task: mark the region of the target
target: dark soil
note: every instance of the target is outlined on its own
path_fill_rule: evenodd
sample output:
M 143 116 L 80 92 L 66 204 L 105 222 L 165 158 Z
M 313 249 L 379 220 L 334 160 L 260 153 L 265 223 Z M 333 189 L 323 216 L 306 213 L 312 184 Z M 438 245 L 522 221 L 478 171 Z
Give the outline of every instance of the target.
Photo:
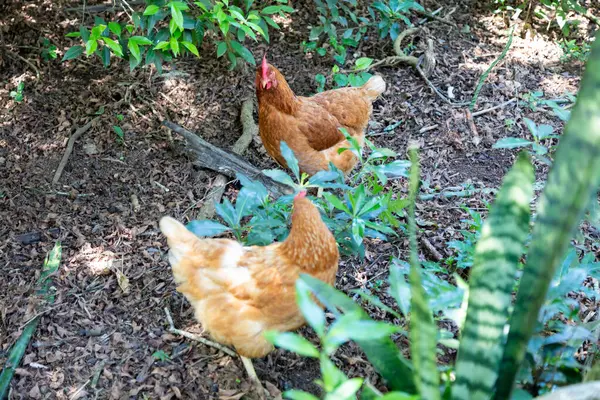
M 64 36 L 80 23 L 81 13 L 64 11 L 82 4 L 77 1 L 8 1 L 0 7 L 0 181 L 0 260 L 3 272 L 0 282 L 0 366 L 27 321 L 40 312 L 33 290 L 44 258 L 57 239 L 63 244 L 63 262 L 53 279 L 57 302 L 43 313 L 38 329 L 13 380 L 11 398 L 199 398 L 237 399 L 250 388 L 241 363 L 210 348 L 168 333 L 164 307 L 170 308 L 178 328 L 201 333 L 187 302 L 176 292 L 166 257 L 166 244 L 156 225 L 164 214 L 183 220 L 194 219 L 216 175 L 212 172 L 196 169 L 183 150 L 184 140 L 159 125 L 166 118 L 197 133 L 214 144 L 228 149 L 240 135 L 239 111 L 242 100 L 254 96 L 252 68 L 230 72 L 209 46 L 201 50 L 202 59 L 181 59 L 165 78 L 146 68 L 130 74 L 125 63 L 117 63 L 104 70 L 94 58 L 63 63 L 40 59 L 41 39 L 48 38 L 63 52 L 74 43 Z M 370 130 L 371 138 L 378 146 L 395 149 L 403 158 L 408 141 L 418 141 L 422 149 L 423 175 L 430 188 L 439 190 L 467 184 L 480 188 L 496 188 L 514 160 L 514 153 L 491 148 L 503 136 L 528 136 L 523 118 L 527 116 L 562 129 L 557 119 L 515 103 L 475 118 L 472 130 L 463 108 L 452 107 L 433 93 L 419 76 L 407 66 L 378 69 L 388 84 L 388 91 L 375 104 Z M 429 37 L 434 39 L 437 67 L 430 81 L 444 94 L 453 93 L 455 102 L 469 101 L 480 75 L 501 51 L 507 38 L 502 18 L 492 16 L 488 9 L 475 10 L 464 0 L 451 17 L 459 29 L 435 21 L 427 24 Z M 558 61 L 561 51 L 547 36 L 523 39 L 515 35 L 512 50 L 487 78 L 475 111 L 497 105 L 529 91 L 544 90 L 546 98 L 561 97 L 567 92 L 576 93 L 581 67 L 568 67 Z M 273 32 L 268 54 L 300 96 L 315 93 L 314 74 L 330 72 L 331 60 L 304 54 L 299 44 L 308 37 L 308 24 L 316 22 L 308 1 L 293 3 L 299 11 L 279 33 Z M 264 359 L 255 362 L 258 373 L 274 396 L 290 387 L 319 393 L 314 380 L 320 376 L 318 363 L 278 349 Z M 420 219 L 431 222 L 422 233 L 445 256 L 452 255 L 445 242 L 455 238 L 465 216 L 459 205 L 482 208 L 489 195 L 475 195 L 468 198 L 438 199 L 420 204 Z M 386 288 L 372 289 L 372 279 L 385 279 L 389 256 L 408 249 L 404 237 L 393 243 L 369 243 L 366 260 L 344 259 L 336 286 L 345 291 L 368 286 L 387 301 Z M 334 360 L 349 376 L 366 376 L 378 386 L 382 384 L 357 346 L 350 344 L 339 350 Z M 103 109 L 103 113 L 90 130 L 79 139 L 57 186 L 50 184 L 70 136 Z M 355 55 L 381 59 L 392 52 L 392 44 L 372 36 Z M 276 167 L 256 139 L 244 156 L 261 169 Z M 18 104 L 8 96 L 20 80 L 25 81 L 24 101 Z M 443 14 L 457 3 L 442 0 L 423 4 L 431 10 L 444 6 Z M 151 355 L 160 349 L 172 357 L 162 362 Z M 367 308 L 377 319 L 390 318 L 377 309 Z M 406 191 L 406 181 L 393 181 L 395 190 Z M 120 126 L 125 134 L 120 142 L 112 126 Z M 384 135 L 384 127 L 403 121 L 396 129 Z M 263 54 L 265 44 L 252 46 L 254 54 Z M 127 277 L 129 286 L 119 285 L 119 273 Z M 140 210 L 134 210 L 132 196 L 139 201 Z M 313 339 L 309 328 L 300 333 Z M 398 343 L 407 354 L 407 342 Z M 433 259 L 426 250 L 420 256 Z

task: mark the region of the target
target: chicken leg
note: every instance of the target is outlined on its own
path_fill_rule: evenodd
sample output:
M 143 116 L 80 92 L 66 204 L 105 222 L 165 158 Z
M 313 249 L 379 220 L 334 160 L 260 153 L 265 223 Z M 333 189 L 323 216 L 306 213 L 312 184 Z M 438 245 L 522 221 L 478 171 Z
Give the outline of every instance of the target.
M 258 377 L 252 363 L 251 359 L 244 357 L 240 355 L 240 358 L 253 385 L 258 395 L 262 399 L 266 399 L 268 392 L 263 386 Z

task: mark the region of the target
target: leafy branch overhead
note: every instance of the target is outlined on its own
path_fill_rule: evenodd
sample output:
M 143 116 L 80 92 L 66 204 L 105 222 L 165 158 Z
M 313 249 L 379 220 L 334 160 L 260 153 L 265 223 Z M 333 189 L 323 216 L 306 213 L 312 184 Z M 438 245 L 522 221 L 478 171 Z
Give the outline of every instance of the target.
M 95 16 L 94 25 L 91 29 L 82 25 L 78 31 L 67 34 L 68 37 L 81 38 L 82 44 L 71 47 L 63 56 L 63 61 L 74 59 L 84 54 L 89 57 L 95 55 L 101 59 L 104 66 L 110 65 L 112 56 L 128 60 L 131 70 L 140 65 L 154 65 L 160 73 L 164 62 L 170 62 L 173 58 L 188 54 L 200 57 L 199 49 L 206 37 L 215 48 L 217 57 L 227 56 L 231 70 L 236 67 L 240 58 L 246 62 L 255 65 L 255 57 L 244 44 L 247 38 L 256 41 L 263 40 L 270 42 L 269 29 L 280 29 L 279 25 L 272 17 L 276 15 L 283 17 L 294 11 L 285 0 L 278 0 L 272 5 L 257 4 L 252 0 L 245 0 L 240 8 L 227 0 L 204 0 L 193 2 L 155 0 L 147 0 L 145 9 L 128 14 L 128 21 L 107 21 Z

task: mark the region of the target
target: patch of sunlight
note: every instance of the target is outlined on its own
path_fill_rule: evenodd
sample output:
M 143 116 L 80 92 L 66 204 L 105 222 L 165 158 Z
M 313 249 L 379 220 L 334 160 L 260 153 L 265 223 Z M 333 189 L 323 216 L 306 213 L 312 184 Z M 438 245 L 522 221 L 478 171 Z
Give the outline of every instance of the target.
M 288 28 L 290 27 L 292 22 L 292 18 L 289 15 L 283 16 L 277 14 L 271 16 L 274 21 L 282 27 L 284 28 Z
M 578 90 L 578 85 L 579 79 L 567 76 L 560 74 L 552 74 L 554 75 L 547 76 L 541 81 L 539 87 L 544 92 L 545 98 L 561 98 L 567 93 L 575 94 Z
M 72 266 L 78 264 L 85 266 L 92 275 L 108 275 L 113 269 L 113 265 L 117 257 L 113 252 L 104 250 L 103 246 L 97 247 L 93 247 L 87 242 L 76 255 L 69 260 L 69 265 Z

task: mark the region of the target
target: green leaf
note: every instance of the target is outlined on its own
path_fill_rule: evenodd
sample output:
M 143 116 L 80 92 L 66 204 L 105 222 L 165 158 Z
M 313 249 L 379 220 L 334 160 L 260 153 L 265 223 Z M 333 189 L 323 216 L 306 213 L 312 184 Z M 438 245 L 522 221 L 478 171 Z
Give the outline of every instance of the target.
M 269 7 L 265 7 L 261 12 L 261 14 L 267 15 L 274 14 L 278 13 L 281 9 L 281 6 L 267 6 Z
M 414 378 L 418 391 L 422 398 L 433 400 L 440 400 L 439 381 L 439 375 L 436 362 L 436 329 L 421 278 L 421 268 L 417 253 L 418 246 L 416 236 L 416 221 L 415 214 L 416 202 L 420 181 L 420 170 L 417 152 L 416 148 L 409 148 L 409 153 L 411 164 L 409 187 L 408 227 L 410 248 L 410 271 L 409 275 L 411 287 L 410 349 L 415 372 Z
M 326 322 L 324 313 L 321 307 L 318 306 L 313 300 L 310 295 L 310 289 L 306 283 L 299 279 L 296 281 L 296 301 L 303 315 L 307 322 L 320 337 L 324 336 Z
M 503 138 L 497 141 L 493 146 L 493 148 L 504 148 L 509 149 L 523 147 L 533 144 L 531 143 L 534 143 L 525 139 L 519 138 L 507 137 L 509 138 Z
M 171 50 L 175 56 L 178 56 L 179 52 L 179 44 L 178 40 L 174 37 L 171 37 L 169 41 L 170 46 Z
M 128 43 L 128 47 L 129 51 L 138 62 L 138 64 L 141 60 L 141 55 L 140 50 L 138 45 L 135 41 L 129 40 Z
M 336 209 L 343 211 L 349 215 L 353 214 L 343 202 L 333 194 L 328 192 L 324 192 L 323 195 L 327 201 L 333 205 Z
M 234 40 L 233 39 L 230 43 L 233 50 L 247 62 L 253 65 L 256 65 L 254 57 L 250 51 L 245 47 L 238 42 Z
M 67 37 L 81 37 L 81 32 L 77 32 L 79 31 L 75 32 L 71 32 L 65 35 Z
M 291 169 L 295 176 L 298 181 L 300 181 L 300 173 L 299 168 L 298 161 L 295 156 L 293 151 L 290 148 L 285 141 L 280 141 L 280 150 L 282 155 L 286 161 L 287 166 Z
M 597 192 L 600 179 L 600 122 L 599 118 L 600 100 L 598 89 L 600 85 L 600 32 L 598 32 L 582 79 L 576 104 L 562 136 L 543 192 L 536 207 L 537 213 L 527 257 L 510 322 L 510 329 L 505 347 L 494 399 L 509 399 L 514 385 L 514 381 L 523 361 L 528 343 L 534 331 L 538 315 L 557 267 L 562 260 L 572 237 L 579 224 L 590 200 Z
M 129 38 L 130 43 L 132 41 L 136 43 L 138 45 L 144 46 L 145 45 L 151 45 L 153 44 L 151 40 L 146 37 L 142 36 L 133 36 Z
M 181 44 L 193 54 L 199 57 L 199 53 L 198 50 L 195 45 L 191 43 L 186 41 L 182 41 Z
M 123 51 L 121 45 L 117 42 L 107 37 L 102 37 L 103 42 L 119 57 L 123 57 Z
M 266 23 L 274 28 L 279 30 L 280 28 L 280 27 L 272 18 L 265 16 L 263 16 L 264 21 L 266 21 Z
M 354 70 L 358 71 L 367 69 L 372 63 L 373 59 L 367 57 L 363 57 L 356 60 Z
M 84 47 L 79 45 L 71 47 L 69 50 L 68 49 L 65 53 L 61 61 L 62 62 L 69 60 L 74 59 L 80 56 L 84 51 Z
M 218 42 L 217 49 L 217 56 L 218 58 L 222 56 L 227 50 L 227 46 L 226 42 Z
M 86 55 L 88 56 L 92 54 L 97 50 L 98 46 L 97 40 L 95 39 L 91 39 L 86 42 Z
M 170 47 L 170 43 L 166 41 L 161 41 L 153 48 L 156 50 L 162 50 L 166 49 Z
M 118 37 L 120 38 L 121 36 L 122 30 L 121 25 L 117 22 L 109 22 L 108 25 L 109 30 Z
M 208 220 L 194 220 L 187 224 L 186 228 L 199 237 L 212 237 L 231 230 L 230 228 L 219 223 L 214 221 Z
M 363 340 L 376 340 L 388 337 L 392 334 L 403 331 L 400 327 L 383 322 L 375 321 L 368 319 L 361 319 L 360 315 L 354 314 L 346 314 L 340 318 L 331 326 L 323 342 L 329 355 L 336 350 L 338 346 L 350 340 L 360 341 Z
M 318 358 L 320 354 L 318 350 L 307 340 L 300 335 L 290 332 L 286 332 L 280 333 L 272 331 L 267 331 L 264 335 L 267 340 L 276 346 L 296 353 L 302 356 L 314 358 Z
M 143 13 L 144 16 L 150 16 L 156 14 L 160 9 L 160 7 L 156 5 L 148 5 Z
M 394 263 L 390 268 L 390 276 L 389 280 L 390 284 L 390 288 L 389 292 L 391 296 L 395 299 L 403 315 L 407 317 L 410 310 L 410 305 L 411 295 L 410 288 L 407 282 L 406 282 L 404 274 L 402 274 L 400 267 Z
M 530 204 L 533 194 L 534 171 L 527 155 L 524 151 L 519 156 L 515 164 L 505 177 L 501 188 L 487 218 L 482 227 L 481 236 L 475 248 L 474 260 L 469 279 L 469 296 L 466 321 L 462 333 L 456 368 L 456 380 L 452 389 L 453 399 L 460 400 L 465 399 L 486 400 L 492 397 L 502 355 L 503 331 L 508 319 L 517 268 L 524 249 L 524 244 L 529 232 Z
M 332 393 L 328 395 L 328 398 L 335 399 L 354 399 L 356 394 L 361 387 L 363 382 L 363 378 L 353 378 L 346 381 L 337 387 Z
M 302 391 L 298 390 L 288 390 L 283 393 L 283 397 L 287 399 L 296 400 L 319 400 L 319 398 L 307 392 Z
M 179 2 L 172 2 L 170 3 L 169 3 L 171 10 L 171 15 L 174 22 L 177 27 L 182 31 L 184 30 L 184 25 L 183 27 L 184 20 L 182 12 L 180 8 L 177 4 Z
M 8 398 L 11 381 L 15 372 L 18 367 L 30 341 L 34 334 L 41 317 L 42 316 L 38 314 L 24 326 L 20 335 L 10 350 L 3 369 L 0 375 L 0 399 Z M 62 250 L 60 242 L 56 242 L 54 247 L 46 257 L 43 265 L 41 274 L 37 284 L 37 289 L 36 293 L 44 299 L 46 303 L 50 304 L 54 303 L 55 298 L 54 293 L 50 291 L 51 283 L 51 276 L 57 273 L 60 263 Z
M 321 373 L 323 380 L 322 386 L 326 392 L 331 392 L 337 387 L 344 382 L 347 381 L 347 376 L 324 354 L 320 354 L 320 363 Z
M 287 175 L 284 171 L 272 169 L 270 170 L 263 170 L 262 172 L 266 175 L 272 179 L 276 181 L 292 187 L 296 186 L 295 185 L 293 181 L 288 174 Z

